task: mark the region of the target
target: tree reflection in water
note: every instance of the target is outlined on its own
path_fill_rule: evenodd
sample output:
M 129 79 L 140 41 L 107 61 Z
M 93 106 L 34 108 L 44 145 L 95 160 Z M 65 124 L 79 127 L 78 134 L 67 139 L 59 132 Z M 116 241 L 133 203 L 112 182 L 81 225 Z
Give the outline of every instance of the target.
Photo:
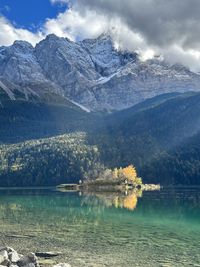
M 106 192 L 100 191 L 96 192 L 86 191 L 80 191 L 80 195 L 83 197 L 82 200 L 82 204 L 89 204 L 90 206 L 94 205 L 95 206 L 99 205 L 103 207 L 109 207 L 122 208 L 130 210 L 134 210 L 136 207 L 138 202 L 138 198 L 143 196 L 142 195 L 142 190 L 128 190 L 130 191 L 120 192 Z

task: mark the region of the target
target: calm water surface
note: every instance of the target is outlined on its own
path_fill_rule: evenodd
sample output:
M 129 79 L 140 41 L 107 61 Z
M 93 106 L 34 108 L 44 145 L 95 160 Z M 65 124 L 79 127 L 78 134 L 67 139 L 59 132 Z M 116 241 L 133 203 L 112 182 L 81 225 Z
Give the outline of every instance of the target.
M 119 267 L 146 266 L 153 267 L 200 266 L 200 188 L 177 188 L 175 189 L 165 189 L 158 192 L 132 192 L 127 195 L 114 193 L 106 193 L 86 194 L 58 192 L 54 189 L 0 190 L 0 245 L 7 244 L 24 253 L 31 251 L 61 251 L 62 255 L 55 261 L 70 263 L 74 267 L 101 267 L 106 266 Z

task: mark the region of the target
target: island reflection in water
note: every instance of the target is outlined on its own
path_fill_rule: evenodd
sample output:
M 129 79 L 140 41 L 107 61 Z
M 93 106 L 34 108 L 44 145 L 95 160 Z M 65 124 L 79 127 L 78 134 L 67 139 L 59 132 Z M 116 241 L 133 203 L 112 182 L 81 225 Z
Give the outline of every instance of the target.
M 68 262 L 75 267 L 98 266 L 126 266 L 146 266 L 150 267 L 171 266 L 175 267 L 184 266 L 200 266 L 199 240 L 200 232 L 200 189 L 184 189 L 168 189 L 152 192 L 143 192 L 142 197 L 140 191 L 119 192 L 83 192 L 69 193 L 57 192 L 51 189 L 30 190 L 6 190 L 0 191 L 0 244 L 6 244 L 12 246 L 23 253 L 30 251 L 61 251 L 62 255 L 54 260 L 60 262 Z
M 136 208 L 138 202 L 138 198 L 142 197 L 142 190 L 127 190 L 129 191 L 119 192 L 105 192 L 101 191 L 97 192 L 88 192 L 80 191 L 79 194 L 82 198 L 82 203 L 92 206 L 92 204 L 97 205 L 98 202 L 100 206 L 107 207 L 114 207 L 118 209 L 118 208 L 125 209 L 132 211 Z

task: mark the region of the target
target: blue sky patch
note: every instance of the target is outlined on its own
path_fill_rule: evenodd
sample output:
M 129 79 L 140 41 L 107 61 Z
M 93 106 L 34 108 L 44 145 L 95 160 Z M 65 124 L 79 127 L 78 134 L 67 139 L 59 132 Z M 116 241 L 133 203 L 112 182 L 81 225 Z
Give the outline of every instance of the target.
M 17 27 L 25 28 L 30 30 L 33 32 L 35 32 L 40 28 L 47 18 L 54 18 L 59 14 L 57 13 L 64 12 L 66 9 L 66 4 L 65 6 L 60 4 L 52 5 L 50 1 L 51 0 L 0 0 L 0 14 L 7 18 L 7 19 Z

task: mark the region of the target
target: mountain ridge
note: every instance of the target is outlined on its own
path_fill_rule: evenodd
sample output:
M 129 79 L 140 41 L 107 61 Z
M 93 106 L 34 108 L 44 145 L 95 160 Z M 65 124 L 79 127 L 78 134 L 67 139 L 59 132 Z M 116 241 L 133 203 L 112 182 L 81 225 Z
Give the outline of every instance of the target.
M 91 176 L 101 168 L 112 168 L 134 164 L 145 182 L 153 182 L 165 185 L 191 185 L 200 184 L 199 176 L 200 170 L 200 141 L 200 93 L 188 93 L 184 94 L 169 94 L 155 97 L 129 109 L 109 114 L 103 113 L 88 113 L 74 106 L 50 105 L 25 102 L 20 106 L 20 101 L 10 101 L 0 113 L 0 152 L 0 186 L 12 184 L 17 186 L 26 185 L 55 185 L 62 182 L 75 182 L 86 177 Z M 13 104 L 18 105 L 14 110 Z
M 166 93 L 194 91 L 200 91 L 200 75 L 191 71 L 185 67 L 179 64 L 171 65 L 158 59 L 149 60 L 142 62 L 137 53 L 117 50 L 110 36 L 104 34 L 95 39 L 88 39 L 78 42 L 74 42 L 66 38 L 60 38 L 52 33 L 34 47 L 26 41 L 15 41 L 14 44 L 8 47 L 0 47 L 0 91 L 5 91 L 11 99 L 15 98 L 15 93 L 20 93 L 20 96 L 26 100 L 32 98 L 40 99 L 45 94 L 56 94 L 63 98 L 74 101 L 90 110 L 120 110 L 125 109 L 154 96 Z

